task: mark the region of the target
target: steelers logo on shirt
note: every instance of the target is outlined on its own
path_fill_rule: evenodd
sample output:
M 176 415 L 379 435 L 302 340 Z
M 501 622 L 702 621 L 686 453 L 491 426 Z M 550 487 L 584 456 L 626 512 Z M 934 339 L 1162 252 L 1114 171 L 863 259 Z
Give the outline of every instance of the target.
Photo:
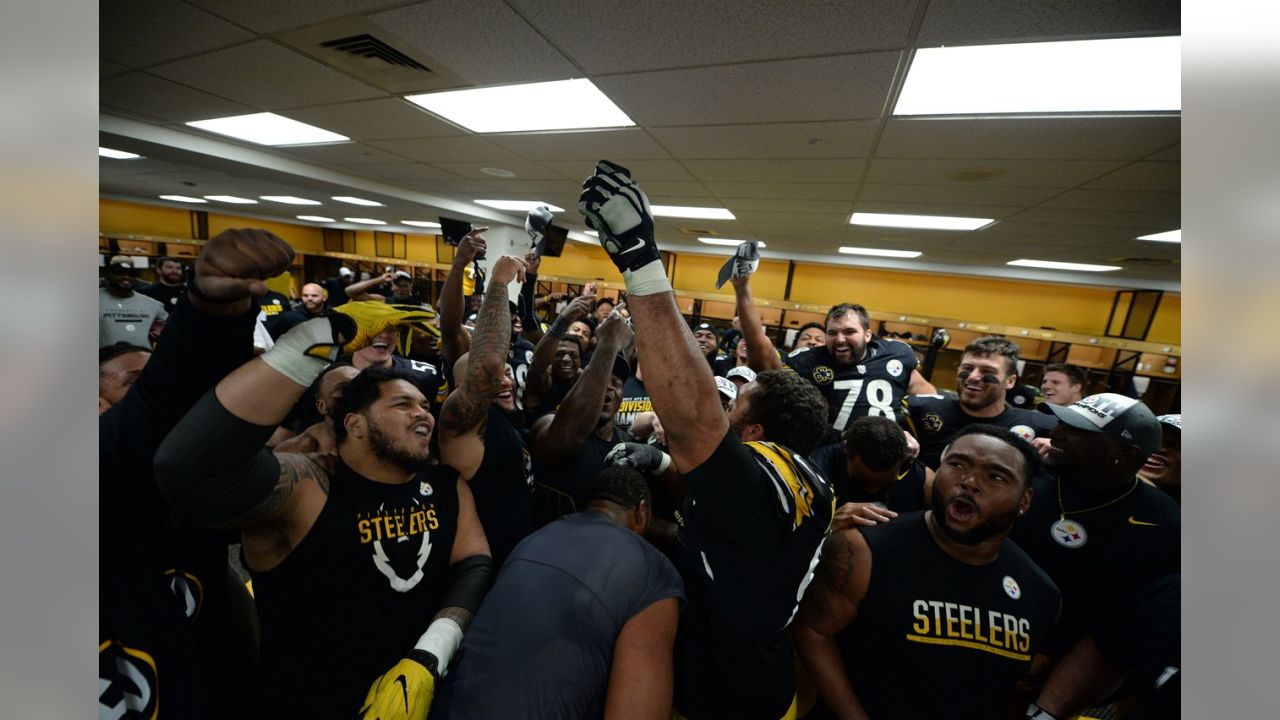
M 1018 395 L 1013 398 L 1013 404 L 1021 406 L 1026 404 L 1026 399 L 1023 395 Z
M 1006 575 L 1001 582 L 1004 590 L 1009 597 L 1015 600 L 1019 599 L 1021 594 L 1020 587 L 1013 577 Z
M 1023 424 L 1019 424 L 1010 428 L 1010 432 L 1014 433 L 1023 439 L 1029 442 L 1036 438 L 1036 433 L 1030 426 Z
M 940 415 L 933 412 L 929 412 L 924 415 L 922 419 L 922 424 L 925 429 L 930 432 L 937 432 L 941 430 L 943 426 L 943 421 Z
M 814 382 L 820 384 L 826 384 L 831 383 L 834 379 L 834 372 L 830 367 L 821 365 L 814 368 L 812 375 Z
M 886 365 L 886 369 L 889 374 L 894 377 L 899 377 L 902 373 L 904 368 L 902 362 L 897 359 L 890 359 Z

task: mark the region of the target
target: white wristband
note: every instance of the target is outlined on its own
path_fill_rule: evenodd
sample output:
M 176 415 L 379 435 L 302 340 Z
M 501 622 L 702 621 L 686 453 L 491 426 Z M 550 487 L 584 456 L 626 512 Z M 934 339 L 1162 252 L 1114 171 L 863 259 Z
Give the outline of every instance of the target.
M 309 320 L 296 326 L 278 338 L 272 348 L 261 355 L 262 360 L 300 386 L 308 387 L 337 356 L 338 348 L 334 342 L 332 325 L 329 319 L 321 317 Z M 307 351 L 317 348 L 329 348 L 328 357 L 319 357 Z
M 670 455 L 664 452 L 663 451 L 661 462 L 655 474 L 662 474 L 672 465 L 672 459 Z
M 450 662 L 461 642 L 463 637 L 463 631 L 456 621 L 448 618 L 439 618 L 434 620 L 415 645 L 415 649 L 430 653 L 438 660 L 437 669 L 441 677 L 446 673 Z
M 623 275 L 628 294 L 639 296 L 650 295 L 672 291 L 672 287 L 667 277 L 666 272 L 661 260 L 656 260 L 633 271 L 624 271 Z

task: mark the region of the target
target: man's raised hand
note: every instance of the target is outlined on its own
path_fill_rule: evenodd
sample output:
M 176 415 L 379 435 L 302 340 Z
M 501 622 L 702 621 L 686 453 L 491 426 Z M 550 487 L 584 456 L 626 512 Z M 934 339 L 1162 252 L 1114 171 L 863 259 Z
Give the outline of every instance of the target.
M 265 280 L 279 275 L 288 269 L 294 258 L 294 251 L 285 241 L 269 231 L 258 229 L 229 229 L 220 233 L 205 244 L 195 262 L 192 279 L 194 300 L 203 306 L 214 305 L 231 305 L 269 292 Z

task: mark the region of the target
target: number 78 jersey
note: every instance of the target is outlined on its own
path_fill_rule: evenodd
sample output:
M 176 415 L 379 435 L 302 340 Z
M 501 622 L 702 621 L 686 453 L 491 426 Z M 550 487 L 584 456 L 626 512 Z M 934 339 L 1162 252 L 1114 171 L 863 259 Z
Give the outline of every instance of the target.
M 898 414 L 913 372 L 917 366 L 916 356 L 910 346 L 902 342 L 873 337 L 868 344 L 865 357 L 859 362 L 848 365 L 838 365 L 825 347 L 811 349 L 784 359 L 790 368 L 817 387 L 827 401 L 829 422 L 836 433 L 842 432 L 855 418 L 863 416 L 883 416 L 899 422 Z

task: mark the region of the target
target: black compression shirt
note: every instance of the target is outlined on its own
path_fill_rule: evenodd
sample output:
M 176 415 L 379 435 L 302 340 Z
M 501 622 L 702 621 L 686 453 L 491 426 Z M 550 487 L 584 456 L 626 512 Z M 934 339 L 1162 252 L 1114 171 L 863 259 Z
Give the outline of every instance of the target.
M 531 459 L 520 435 L 507 416 L 498 406 L 491 404 L 484 436 L 484 458 L 468 484 L 474 497 L 477 513 L 486 534 L 495 566 L 500 567 L 514 547 L 534 529 L 532 489 L 533 477 Z

